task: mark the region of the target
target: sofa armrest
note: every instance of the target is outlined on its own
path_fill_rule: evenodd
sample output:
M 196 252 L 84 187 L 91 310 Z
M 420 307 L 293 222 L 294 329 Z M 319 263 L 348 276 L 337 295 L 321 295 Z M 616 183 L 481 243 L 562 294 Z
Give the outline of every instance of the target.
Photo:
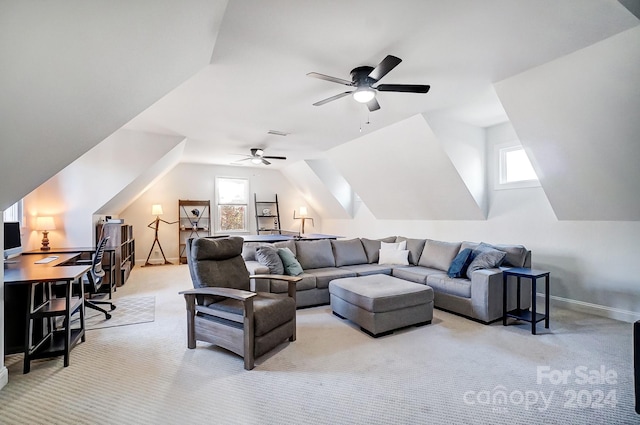
M 502 271 L 496 267 L 492 269 L 482 269 L 472 272 L 471 281 L 471 300 L 474 312 L 479 320 L 486 322 L 490 322 L 502 317 L 503 287 L 503 279 Z
M 268 267 L 261 264 L 257 261 L 253 260 L 245 260 L 245 264 L 248 271 L 250 275 L 267 275 L 271 273 Z M 271 292 L 270 279 L 264 278 L 256 279 L 252 278 L 250 286 L 251 290 L 257 292 Z

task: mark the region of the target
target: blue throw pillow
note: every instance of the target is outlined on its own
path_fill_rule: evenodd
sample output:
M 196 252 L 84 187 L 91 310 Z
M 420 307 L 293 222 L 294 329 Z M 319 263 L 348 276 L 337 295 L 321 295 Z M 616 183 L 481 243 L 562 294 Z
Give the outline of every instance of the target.
M 462 277 L 466 275 L 467 269 L 473 259 L 472 251 L 469 247 L 459 252 L 457 256 L 453 260 L 446 274 L 451 278 L 458 278 Z
M 303 273 L 303 269 L 293 253 L 289 248 L 278 248 L 278 254 L 282 261 L 284 268 L 285 274 L 293 276 L 297 276 Z

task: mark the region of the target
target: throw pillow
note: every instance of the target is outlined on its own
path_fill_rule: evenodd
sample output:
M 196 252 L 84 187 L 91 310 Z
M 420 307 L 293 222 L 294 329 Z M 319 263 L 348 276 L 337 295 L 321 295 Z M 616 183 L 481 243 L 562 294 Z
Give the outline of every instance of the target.
M 446 274 L 451 278 L 459 278 L 467 275 L 467 270 L 473 259 L 472 250 L 467 248 L 463 250 L 455 257 L 450 266 Z
M 271 274 L 275 274 L 280 275 L 284 274 L 284 266 L 276 248 L 272 246 L 260 246 L 256 248 L 255 255 L 256 259 L 260 264 L 268 267 Z
M 479 247 L 478 249 L 474 250 L 472 254 L 474 257 L 467 269 L 467 276 L 470 280 L 473 272 L 480 269 L 486 269 L 499 267 L 506 255 L 506 253 L 492 248 L 485 248 L 483 249 Z
M 392 265 L 409 265 L 408 258 L 409 250 L 380 249 L 379 254 L 379 264 Z
M 381 246 L 380 249 L 383 250 L 406 250 L 406 245 L 407 243 L 405 239 L 404 241 L 393 243 L 381 242 Z
M 297 260 L 292 251 L 288 248 L 278 248 L 278 254 L 282 261 L 284 268 L 285 274 L 293 276 L 297 276 L 303 273 L 303 270 L 300 264 Z

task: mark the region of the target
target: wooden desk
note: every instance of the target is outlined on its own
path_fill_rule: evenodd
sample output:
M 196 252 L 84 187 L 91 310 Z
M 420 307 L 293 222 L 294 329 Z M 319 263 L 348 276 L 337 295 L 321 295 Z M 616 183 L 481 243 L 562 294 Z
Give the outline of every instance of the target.
M 116 248 L 107 246 L 104 251 L 105 255 L 103 258 L 103 269 L 107 272 L 103 285 L 100 290 L 101 294 L 103 292 L 102 288 L 108 288 L 108 295 L 109 299 L 112 299 L 112 294 L 117 291 L 116 283 L 117 281 L 116 274 L 118 269 L 116 266 Z M 22 255 L 37 255 L 54 256 L 60 254 L 79 254 L 81 259 L 87 259 L 91 260 L 93 253 L 95 253 L 96 247 L 66 247 L 62 248 L 52 248 L 46 252 L 39 249 L 23 252 Z M 104 258 L 108 258 L 105 264 Z
M 45 264 L 35 264 L 35 262 L 52 254 L 25 255 L 14 258 L 5 263 L 4 275 L 5 305 L 5 354 L 24 353 L 24 374 L 30 371 L 30 360 L 64 355 L 64 367 L 69 366 L 69 353 L 78 340 L 85 341 L 84 316 L 84 294 L 83 285 L 79 283 L 77 296 L 73 296 L 73 283 L 77 281 L 90 270 L 90 266 L 64 266 L 81 255 L 77 253 L 57 254 L 57 259 Z M 51 286 L 54 282 L 60 284 L 65 295 L 61 298 L 53 298 Z M 78 311 L 80 328 L 71 328 L 71 316 Z M 61 328 L 55 324 L 56 317 L 64 317 L 64 324 Z

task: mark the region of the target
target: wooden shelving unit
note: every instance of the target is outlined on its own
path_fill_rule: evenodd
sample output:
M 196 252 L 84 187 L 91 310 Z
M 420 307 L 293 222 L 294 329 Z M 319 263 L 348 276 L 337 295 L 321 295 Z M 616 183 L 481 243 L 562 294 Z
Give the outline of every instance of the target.
M 275 194 L 275 201 L 258 201 L 257 194 L 254 193 L 254 199 L 256 223 L 256 230 L 258 235 L 263 234 L 281 234 L 281 226 L 279 210 L 278 196 Z
M 179 218 L 178 234 L 179 240 L 179 260 L 180 264 L 187 264 L 186 251 L 186 241 L 190 238 L 203 237 L 211 235 L 211 209 L 209 200 L 178 200 Z
M 135 240 L 133 236 L 133 226 L 122 223 L 106 223 L 97 225 L 97 234 L 96 241 L 99 241 L 102 234 L 110 237 L 106 247 L 114 249 L 116 273 L 110 274 L 111 276 L 115 275 L 115 285 L 120 286 L 124 285 L 129 276 L 131 270 L 135 265 Z M 109 285 L 113 285 L 113 282 L 109 282 Z

